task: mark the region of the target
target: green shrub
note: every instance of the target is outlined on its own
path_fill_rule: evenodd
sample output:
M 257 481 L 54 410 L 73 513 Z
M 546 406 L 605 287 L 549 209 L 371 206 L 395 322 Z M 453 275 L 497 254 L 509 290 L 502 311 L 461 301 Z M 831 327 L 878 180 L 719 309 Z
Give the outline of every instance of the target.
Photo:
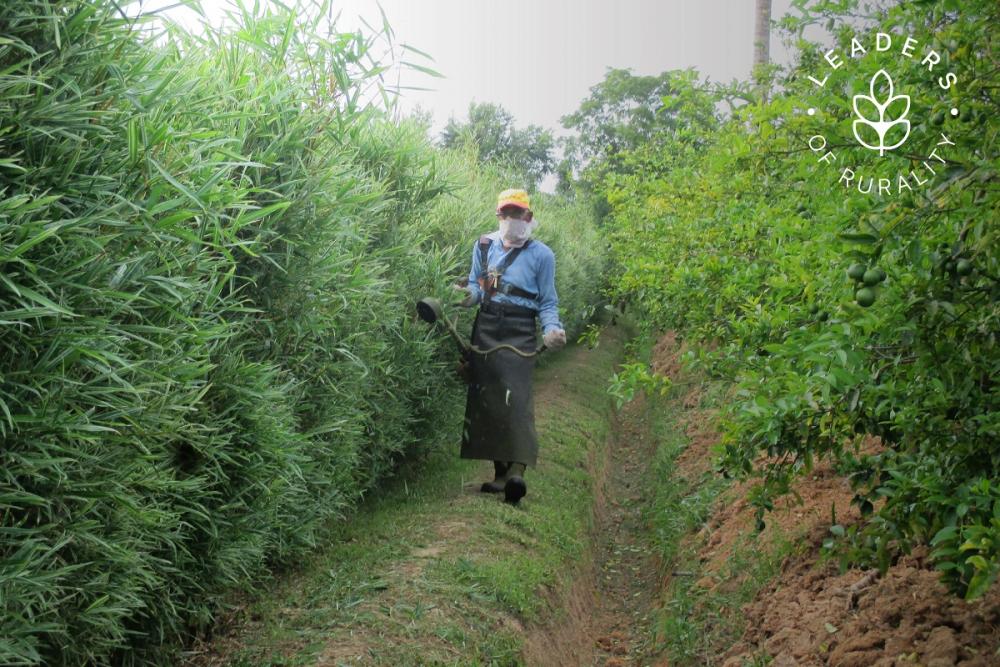
M 402 457 L 458 441 L 460 388 L 451 377 L 453 346 L 416 319 L 412 304 L 423 294 L 449 295 L 448 281 L 466 270 L 473 236 L 434 241 L 426 217 L 451 205 L 470 230 L 485 193 L 504 179 L 458 156 L 438 153 L 413 123 L 392 124 L 386 111 L 366 102 L 366 91 L 378 90 L 381 67 L 370 55 L 379 35 L 319 34 L 326 17 L 301 7 L 241 16 L 239 30 L 194 36 L 123 17 L 116 2 L 13 0 L 0 5 L 0 459 L 0 664 L 163 663 L 182 640 L 209 625 L 225 592 L 250 587 L 315 543 L 325 522 L 340 518 Z M 564 245 L 591 272 L 600 268 L 594 251 L 573 240 Z M 575 308 L 591 297 L 584 283 L 565 285 L 565 300 Z
M 611 232 L 615 258 L 613 298 L 639 306 L 652 327 L 675 328 L 708 344 L 701 358 L 711 372 L 738 382 L 738 393 L 729 413 L 723 461 L 730 471 L 760 476 L 761 484 L 751 495 L 760 519 L 797 476 L 827 458 L 852 479 L 863 521 L 850 529 L 835 524 L 828 546 L 847 564 L 884 567 L 917 543 L 932 543 L 935 562 L 954 591 L 970 598 L 980 595 L 1000 573 L 1000 507 L 995 481 L 1000 478 L 997 332 L 1000 264 L 997 229 L 997 101 L 987 91 L 996 85 L 996 72 L 979 65 L 999 54 L 988 33 L 999 17 L 996 3 L 972 1 L 951 12 L 956 3 L 901 3 L 867 22 L 847 22 L 829 2 L 810 5 L 803 20 L 784 20 L 790 29 L 829 20 L 842 53 L 849 53 L 852 34 L 872 35 L 874 25 L 946 51 L 962 85 L 954 100 L 966 120 L 948 118 L 945 130 L 954 144 L 933 185 L 898 197 L 864 197 L 835 182 L 841 167 L 822 164 L 806 144 L 815 126 L 804 110 L 812 105 L 824 111 L 831 143 L 858 173 L 920 167 L 916 157 L 900 153 L 880 162 L 877 152 L 842 152 L 852 144 L 849 93 L 864 83 L 850 66 L 838 69 L 821 92 L 810 81 L 824 50 L 803 41 L 801 59 L 779 80 L 770 102 L 761 102 L 753 89 L 723 90 L 712 102 L 739 97 L 750 101 L 706 131 L 695 125 L 667 139 L 667 150 L 637 150 L 615 158 L 623 167 L 607 175 L 602 192 L 612 207 Z M 917 59 L 904 67 L 895 52 L 865 56 L 890 69 L 912 97 L 914 137 L 927 139 L 942 131 L 935 110 L 943 97 Z M 707 87 L 691 86 L 664 101 L 680 118 L 691 117 L 686 100 L 712 94 Z M 879 436 L 884 450 L 865 449 L 867 436 Z M 859 289 L 867 276 L 871 295 Z

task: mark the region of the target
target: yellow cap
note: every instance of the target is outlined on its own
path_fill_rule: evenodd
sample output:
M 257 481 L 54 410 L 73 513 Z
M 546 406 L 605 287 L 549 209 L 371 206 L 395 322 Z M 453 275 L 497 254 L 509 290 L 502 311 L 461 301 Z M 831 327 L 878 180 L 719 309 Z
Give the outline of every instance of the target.
M 500 193 L 498 197 L 497 208 L 498 213 L 503 208 L 507 206 L 515 206 L 526 210 L 530 210 L 530 204 L 529 197 L 526 191 L 522 189 L 509 189 Z

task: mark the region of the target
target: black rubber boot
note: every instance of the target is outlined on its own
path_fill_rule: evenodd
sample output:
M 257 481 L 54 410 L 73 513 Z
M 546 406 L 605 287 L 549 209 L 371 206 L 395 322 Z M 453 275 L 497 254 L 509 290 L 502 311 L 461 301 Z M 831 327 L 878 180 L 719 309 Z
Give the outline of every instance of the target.
M 481 492 L 486 493 L 499 493 L 505 491 L 506 477 L 508 466 L 507 462 L 494 461 L 495 473 L 495 480 L 483 483 L 481 487 Z
M 526 494 L 527 488 L 523 477 L 526 467 L 523 463 L 512 462 L 507 471 L 507 478 L 504 487 L 504 495 L 505 502 L 512 504 L 517 504 Z

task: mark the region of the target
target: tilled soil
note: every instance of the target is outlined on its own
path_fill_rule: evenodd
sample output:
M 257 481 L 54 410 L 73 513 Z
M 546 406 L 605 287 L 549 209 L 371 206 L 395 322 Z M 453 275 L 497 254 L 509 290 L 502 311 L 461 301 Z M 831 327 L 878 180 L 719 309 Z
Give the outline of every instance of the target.
M 773 658 L 772 667 L 797 666 L 885 667 L 922 665 L 926 667 L 983 667 L 1000 665 L 1000 592 L 997 588 L 971 604 L 951 595 L 938 581 L 938 573 L 929 566 L 926 549 L 919 549 L 890 568 L 884 577 L 854 570 L 839 575 L 835 564 L 817 566 L 812 556 L 788 560 L 779 579 L 745 609 L 750 624 L 742 639 L 730 652 L 725 667 L 739 667 L 747 656 L 762 649 Z
M 758 549 L 770 550 L 778 538 L 793 539 L 793 554 L 784 560 L 779 576 L 738 612 L 744 619 L 746 631 L 733 647 L 719 647 L 718 657 L 710 663 L 738 667 L 768 660 L 771 667 L 903 667 L 973 667 L 1000 666 L 1000 585 L 996 585 L 981 599 L 969 604 L 946 591 L 930 563 L 927 548 L 919 548 L 896 563 L 881 577 L 876 572 L 851 569 L 841 574 L 835 562 L 823 561 L 819 550 L 835 514 L 838 523 L 850 525 L 862 520 L 857 508 L 851 505 L 852 487 L 826 462 L 793 484 L 800 499 L 791 494 L 780 500 L 776 510 L 766 515 L 766 529 L 756 537 Z M 724 573 L 737 547 L 755 532 L 754 511 L 745 498 L 750 482 L 734 485 L 717 504 L 717 508 L 696 537 L 704 575 L 697 584 L 706 588 L 732 586 L 740 580 L 739 573 Z M 697 408 L 697 388 L 693 388 L 684 400 L 685 416 L 681 419 L 691 443 L 678 460 L 678 471 L 689 476 L 710 469 L 710 445 L 718 441 L 714 414 Z M 672 333 L 662 337 L 654 351 L 654 368 L 671 375 L 679 369 L 677 359 L 683 348 Z M 867 453 L 882 447 L 876 438 L 869 438 L 862 445 Z

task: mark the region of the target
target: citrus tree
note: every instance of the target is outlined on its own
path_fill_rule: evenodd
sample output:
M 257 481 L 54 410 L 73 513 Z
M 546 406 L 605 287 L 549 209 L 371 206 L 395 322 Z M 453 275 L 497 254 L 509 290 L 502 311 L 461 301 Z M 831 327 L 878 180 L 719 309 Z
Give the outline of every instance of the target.
M 852 2 L 796 2 L 800 15 L 781 22 L 800 48 L 797 62 L 774 79 L 767 103 L 748 88 L 715 89 L 693 84 L 661 100 L 678 118 L 700 118 L 706 100 L 718 111 L 718 125 L 695 122 L 653 150 L 640 148 L 622 153 L 599 187 L 611 206 L 609 230 L 618 268 L 611 289 L 614 299 L 641 307 L 651 328 L 676 328 L 705 343 L 699 359 L 712 371 L 737 383 L 736 399 L 729 411 L 720 464 L 729 472 L 760 477 L 750 496 L 762 525 L 777 496 L 790 492 L 793 479 L 827 459 L 852 480 L 862 521 L 840 523 L 835 507 L 827 548 L 849 563 L 885 568 L 916 544 L 930 543 L 934 562 L 953 591 L 972 599 L 988 588 L 1000 570 L 1000 395 L 1000 352 L 1000 248 L 998 242 L 997 86 L 1000 54 L 994 30 L 1000 11 L 994 1 L 904 3 L 870 11 Z M 798 38 L 806 25 L 827 25 L 836 41 L 832 50 Z M 890 37 L 895 46 L 881 51 L 878 32 Z M 924 59 L 932 49 L 940 61 L 932 71 Z

